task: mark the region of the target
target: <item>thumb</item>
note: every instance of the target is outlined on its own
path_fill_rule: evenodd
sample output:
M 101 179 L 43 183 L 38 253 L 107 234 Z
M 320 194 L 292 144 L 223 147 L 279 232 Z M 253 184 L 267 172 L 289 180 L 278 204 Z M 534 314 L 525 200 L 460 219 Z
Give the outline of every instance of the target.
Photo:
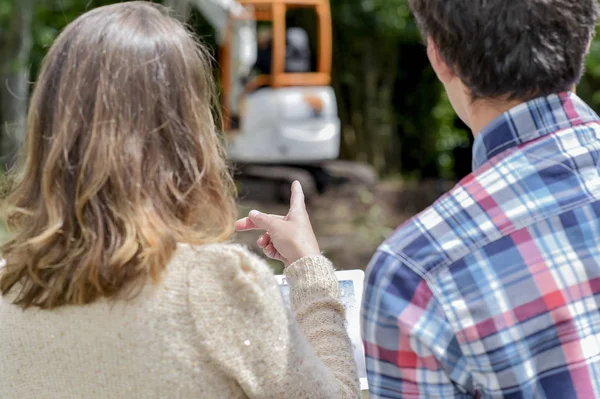
M 273 232 L 273 231 L 281 221 L 281 219 L 272 216 L 267 214 L 262 213 L 256 210 L 252 210 L 249 214 L 249 218 L 254 224 L 258 228 L 269 232 Z

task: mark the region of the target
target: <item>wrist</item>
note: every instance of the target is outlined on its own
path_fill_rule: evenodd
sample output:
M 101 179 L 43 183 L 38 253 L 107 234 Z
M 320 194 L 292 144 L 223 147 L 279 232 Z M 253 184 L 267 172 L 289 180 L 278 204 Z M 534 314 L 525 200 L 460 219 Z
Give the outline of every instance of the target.
M 317 243 L 314 243 L 305 241 L 297 244 L 296 243 L 295 254 L 294 258 L 289 260 L 290 265 L 300 260 L 319 256 L 323 256 L 323 255 Z
M 302 258 L 288 266 L 284 271 L 290 286 L 290 297 L 293 303 L 298 304 L 312 298 L 325 296 L 339 298 L 339 284 L 335 275 L 333 266 L 327 258 L 319 254 Z

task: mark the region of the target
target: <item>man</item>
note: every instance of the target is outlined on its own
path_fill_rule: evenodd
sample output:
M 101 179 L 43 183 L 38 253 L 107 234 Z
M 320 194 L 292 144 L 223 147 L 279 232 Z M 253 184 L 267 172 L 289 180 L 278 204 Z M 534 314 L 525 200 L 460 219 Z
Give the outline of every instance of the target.
M 427 54 L 457 113 L 475 135 L 473 172 L 428 209 L 402 226 L 378 249 L 368 269 L 362 319 L 371 398 L 600 398 L 600 118 L 571 91 L 580 78 L 598 15 L 597 0 L 409 0 L 427 45 Z
M 272 52 L 272 46 L 273 40 L 271 27 L 263 26 L 258 29 L 257 38 L 257 59 L 253 69 L 256 74 L 263 75 L 267 75 L 271 74 Z
M 286 36 L 285 72 L 292 73 L 307 73 L 311 72 L 311 61 L 310 42 L 308 34 L 303 28 L 295 27 L 287 28 Z

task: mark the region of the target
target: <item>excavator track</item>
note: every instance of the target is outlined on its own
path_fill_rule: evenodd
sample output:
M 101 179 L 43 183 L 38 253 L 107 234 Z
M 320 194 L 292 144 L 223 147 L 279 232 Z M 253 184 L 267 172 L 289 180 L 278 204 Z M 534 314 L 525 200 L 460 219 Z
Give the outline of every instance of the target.
M 236 179 L 242 187 L 241 196 L 249 195 L 260 200 L 275 200 L 283 202 L 288 202 L 293 181 L 299 181 L 302 185 L 306 200 L 309 201 L 316 196 L 323 193 L 331 187 L 349 184 L 372 187 L 378 182 L 377 174 L 370 166 L 353 162 L 343 161 L 331 161 L 315 165 L 245 165 L 236 167 Z
M 261 198 L 265 194 L 264 190 L 269 190 L 277 201 L 288 202 L 290 197 L 292 183 L 297 180 L 301 183 L 307 202 L 318 193 L 314 178 L 311 173 L 304 169 L 299 167 L 272 165 L 265 166 L 261 165 L 248 165 L 236 169 L 236 180 L 247 188 L 242 191 L 252 192 L 261 191 Z

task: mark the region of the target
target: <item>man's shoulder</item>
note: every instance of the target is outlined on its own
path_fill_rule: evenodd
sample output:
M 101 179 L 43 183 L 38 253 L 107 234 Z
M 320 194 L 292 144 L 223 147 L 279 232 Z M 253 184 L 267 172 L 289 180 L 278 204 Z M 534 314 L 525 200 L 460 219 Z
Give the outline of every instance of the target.
M 498 200 L 493 194 L 488 194 L 489 187 L 482 183 L 480 175 L 476 173 L 469 175 L 429 207 L 400 226 L 378 249 L 379 253 L 394 257 L 412 269 L 416 273 L 423 276 L 440 268 L 454 263 L 473 251 L 502 237 L 507 231 L 509 224 L 508 217 L 500 211 Z
M 472 252 L 518 230 L 572 208 L 600 199 L 600 181 L 597 177 L 596 162 L 598 155 L 597 147 L 582 145 L 582 132 L 588 134 L 590 129 L 600 131 L 600 123 L 590 122 L 557 132 L 530 143 L 505 150 L 469 175 L 432 205 L 405 223 L 387 240 L 380 246 L 379 251 L 397 258 L 422 276 L 443 266 L 452 264 Z

